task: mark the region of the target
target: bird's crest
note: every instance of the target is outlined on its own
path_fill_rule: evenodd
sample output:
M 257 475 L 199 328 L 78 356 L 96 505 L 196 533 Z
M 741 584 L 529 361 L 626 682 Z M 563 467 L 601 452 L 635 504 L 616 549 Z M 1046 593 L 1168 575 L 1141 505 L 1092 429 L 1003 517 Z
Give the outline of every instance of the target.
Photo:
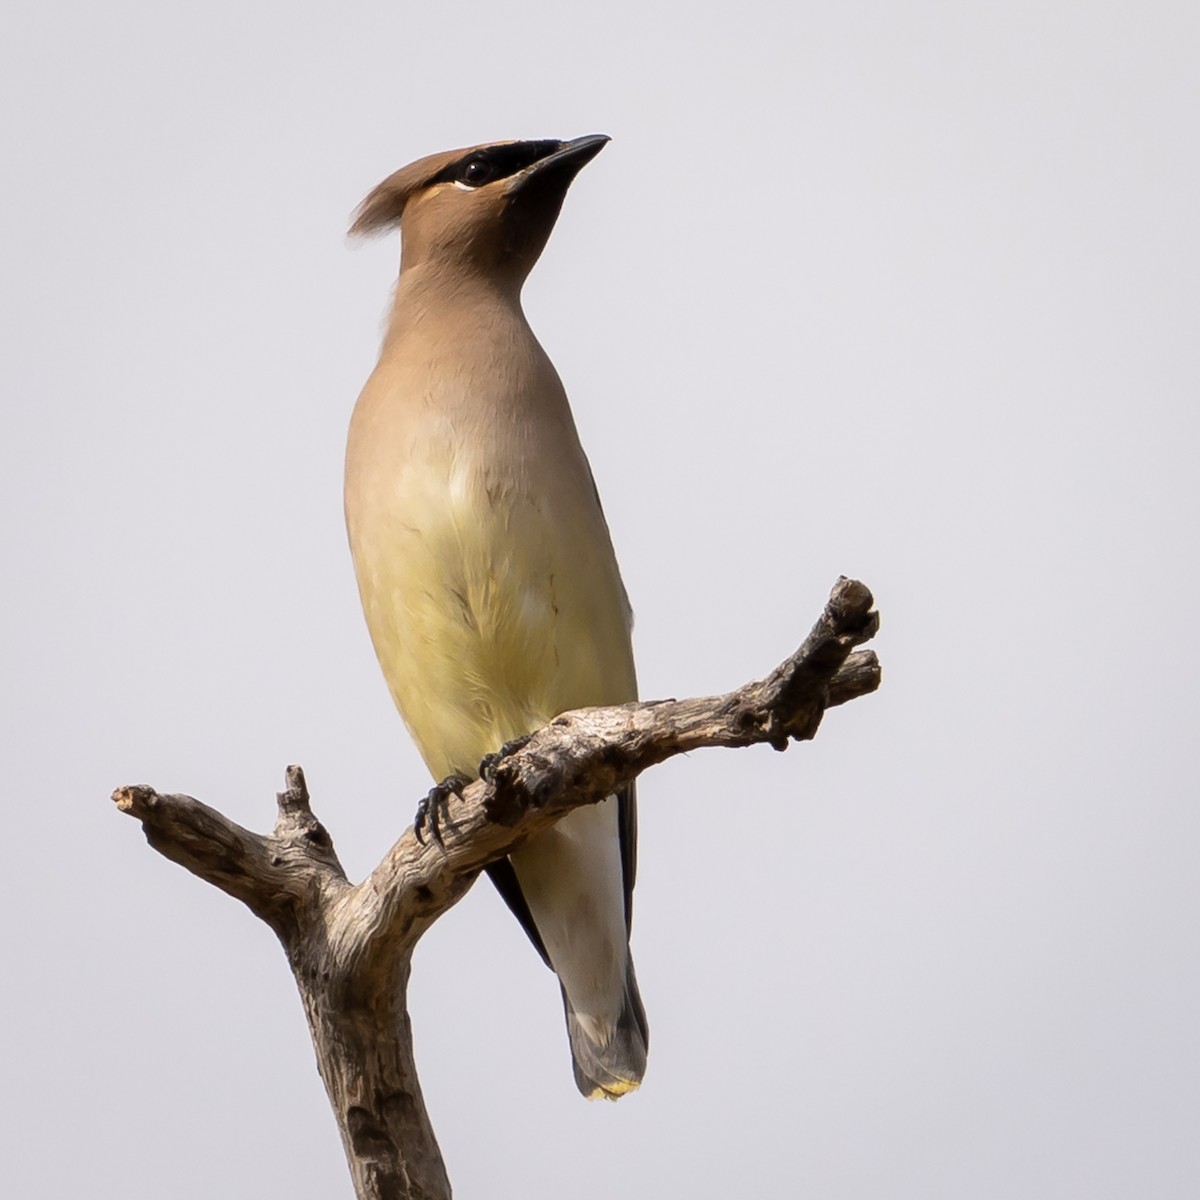
M 444 169 L 470 152 L 470 147 L 431 155 L 407 165 L 386 178 L 367 195 L 355 212 L 353 221 L 348 232 L 351 237 L 367 237 L 387 232 L 400 224 L 405 205 L 413 195 L 435 179 Z

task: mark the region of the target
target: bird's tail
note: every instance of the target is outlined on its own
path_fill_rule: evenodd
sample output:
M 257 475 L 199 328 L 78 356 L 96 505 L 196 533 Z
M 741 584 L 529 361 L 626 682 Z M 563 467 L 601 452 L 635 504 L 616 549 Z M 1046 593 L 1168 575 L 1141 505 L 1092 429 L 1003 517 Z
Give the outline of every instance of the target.
M 606 1025 L 575 1011 L 564 989 L 563 997 L 575 1079 L 578 1088 L 586 1098 L 615 1100 L 640 1086 L 646 1067 L 649 1038 L 648 1023 L 639 993 L 631 955 L 628 956 L 623 1004 L 615 1025 Z

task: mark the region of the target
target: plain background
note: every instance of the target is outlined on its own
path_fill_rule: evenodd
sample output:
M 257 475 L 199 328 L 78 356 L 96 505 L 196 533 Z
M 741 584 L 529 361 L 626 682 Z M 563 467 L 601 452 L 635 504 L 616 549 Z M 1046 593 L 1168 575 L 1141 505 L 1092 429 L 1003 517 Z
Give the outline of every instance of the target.
M 342 528 L 340 478 L 346 420 L 374 357 L 398 254 L 394 240 L 347 248 L 348 214 L 379 178 L 425 153 L 492 139 L 610 133 L 615 140 L 579 178 L 525 297 L 532 322 L 567 382 L 637 613 L 636 648 L 646 697 L 717 692 L 764 673 L 800 642 L 840 572 L 866 580 L 882 611 L 883 690 L 831 715 L 810 747 L 698 754 L 645 776 L 635 950 L 654 1039 L 645 1088 L 619 1105 L 588 1105 L 574 1093 L 557 989 L 492 890 L 480 885 L 425 938 L 410 996 L 426 1096 L 460 1197 L 1175 1198 L 1200 1187 L 1200 791 L 1197 772 L 1198 22 L 1194 3 L 608 4 L 165 4 L 15 5 L 3 41 L 2 319 L 4 942 L 1 1193 L 13 1197 L 349 1197 L 350 1187 L 289 974 L 271 935 L 236 904 L 153 853 L 107 795 L 130 781 L 192 793 L 254 828 L 269 828 L 285 763 L 301 762 L 348 870 L 361 878 L 400 834 L 428 781 L 386 694 L 364 630 Z

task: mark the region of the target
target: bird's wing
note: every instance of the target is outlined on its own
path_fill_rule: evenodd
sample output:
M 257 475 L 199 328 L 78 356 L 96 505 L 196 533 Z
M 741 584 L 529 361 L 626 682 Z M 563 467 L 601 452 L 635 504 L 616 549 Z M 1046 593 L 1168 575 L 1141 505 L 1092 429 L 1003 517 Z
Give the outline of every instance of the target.
M 631 932 L 632 920 L 633 892 L 636 880 L 637 856 L 637 819 L 636 782 L 632 781 L 618 792 L 620 848 L 625 901 L 625 920 L 627 936 Z
M 550 958 L 523 893 L 512 864 L 508 857 L 504 857 L 488 865 L 485 869 L 495 887 L 525 931 L 547 967 L 553 970 Z

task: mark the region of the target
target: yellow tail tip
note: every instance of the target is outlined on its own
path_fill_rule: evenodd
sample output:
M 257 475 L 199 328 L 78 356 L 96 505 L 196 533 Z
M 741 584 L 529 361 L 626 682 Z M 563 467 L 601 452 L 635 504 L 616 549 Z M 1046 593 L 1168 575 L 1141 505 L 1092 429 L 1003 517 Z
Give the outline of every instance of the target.
M 637 1090 L 640 1086 L 641 1080 L 628 1080 L 620 1079 L 603 1086 L 598 1085 L 587 1095 L 587 1099 L 592 1101 L 599 1100 L 615 1101 L 627 1094 Z

